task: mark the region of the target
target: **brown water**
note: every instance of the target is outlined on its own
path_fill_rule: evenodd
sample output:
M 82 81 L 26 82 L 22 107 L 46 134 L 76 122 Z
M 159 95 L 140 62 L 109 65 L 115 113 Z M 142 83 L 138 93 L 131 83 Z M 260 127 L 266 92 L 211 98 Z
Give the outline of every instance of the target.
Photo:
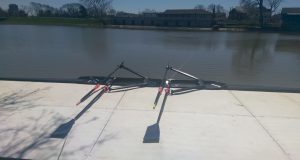
M 0 25 L 0 77 L 5 78 L 47 78 L 70 79 L 91 75 L 98 76 L 104 76 L 114 69 L 117 64 L 124 60 L 126 65 L 152 78 L 159 78 L 162 76 L 164 67 L 169 63 L 173 66 L 181 69 L 203 79 L 219 81 L 230 84 L 251 85 L 285 87 L 300 88 L 300 35 L 269 33 L 258 33 L 252 32 L 246 33 L 224 32 L 195 32 L 161 31 L 131 30 L 90 28 L 49 26 Z M 120 76 L 130 77 L 131 75 L 124 72 Z

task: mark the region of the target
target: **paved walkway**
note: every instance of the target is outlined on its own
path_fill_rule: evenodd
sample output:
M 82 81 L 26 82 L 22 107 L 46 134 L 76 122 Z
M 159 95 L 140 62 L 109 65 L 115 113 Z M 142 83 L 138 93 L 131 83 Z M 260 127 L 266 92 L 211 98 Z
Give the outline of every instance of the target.
M 159 159 L 172 160 L 177 159 L 242 160 L 300 160 L 300 94 L 290 93 L 283 93 L 212 90 L 203 90 L 169 97 L 160 124 L 160 143 L 142 143 L 147 127 L 155 123 L 160 109 L 162 98 L 156 110 L 151 109 L 157 92 L 157 88 L 142 88 L 134 90 L 106 94 L 76 121 L 66 138 L 62 139 L 49 137 L 57 127 L 73 118 L 86 106 L 88 102 L 75 106 L 76 102 L 91 89 L 91 85 L 47 83 L 15 82 L 11 81 L 0 81 L 0 157 L 8 157 L 28 159 L 50 159 L 73 160 L 126 159 L 130 160 L 153 159 Z

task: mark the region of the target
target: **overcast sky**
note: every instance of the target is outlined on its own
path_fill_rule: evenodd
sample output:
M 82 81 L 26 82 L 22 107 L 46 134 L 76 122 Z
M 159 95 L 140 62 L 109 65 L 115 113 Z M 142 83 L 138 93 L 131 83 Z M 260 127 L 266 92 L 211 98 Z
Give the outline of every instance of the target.
M 228 11 L 232 6 L 236 6 L 238 5 L 240 0 L 113 0 L 113 6 L 116 10 L 130 12 L 137 12 L 142 11 L 146 8 L 150 9 L 154 9 L 158 11 L 162 11 L 166 9 L 176 9 L 180 8 L 185 9 L 192 8 L 197 4 L 202 4 L 206 6 L 212 3 L 219 4 L 223 5 Z M 15 3 L 21 5 L 27 5 L 31 2 L 37 2 L 41 3 L 48 4 L 55 7 L 59 7 L 66 3 L 79 2 L 79 0 L 0 0 L 0 4 L 1 8 L 3 8 L 7 9 L 8 4 L 13 3 Z M 300 7 L 300 0 L 284 0 L 284 1 L 281 6 L 282 7 Z

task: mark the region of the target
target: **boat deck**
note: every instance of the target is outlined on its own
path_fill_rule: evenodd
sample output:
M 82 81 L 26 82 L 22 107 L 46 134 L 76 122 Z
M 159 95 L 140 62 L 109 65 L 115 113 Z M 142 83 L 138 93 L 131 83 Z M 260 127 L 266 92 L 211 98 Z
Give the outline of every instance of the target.
M 88 110 L 77 120 L 67 136 L 63 138 L 51 138 L 50 136 L 56 128 L 74 118 L 87 104 L 89 100 L 78 106 L 75 105 L 81 97 L 91 89 L 91 85 L 55 83 L 0 81 L 0 157 L 4 157 L 28 159 L 75 159 L 82 160 L 111 159 L 109 160 L 120 159 L 136 160 L 145 159 L 158 159 L 171 160 L 175 159 L 244 160 L 300 160 L 300 94 L 294 93 L 263 92 L 224 90 L 200 90 L 184 94 L 170 96 L 166 102 L 165 109 L 160 122 L 160 136 L 159 143 L 143 143 L 144 138 L 147 127 L 156 123 L 163 97 L 161 97 L 157 108 L 153 110 L 153 103 L 158 89 L 149 87 L 105 94 Z

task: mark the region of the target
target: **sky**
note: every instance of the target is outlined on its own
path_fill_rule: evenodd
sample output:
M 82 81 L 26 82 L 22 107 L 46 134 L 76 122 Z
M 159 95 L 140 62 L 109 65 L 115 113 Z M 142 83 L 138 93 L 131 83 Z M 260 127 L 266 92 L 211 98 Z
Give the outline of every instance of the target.
M 138 13 L 136 12 L 142 11 L 147 8 L 150 9 L 154 9 L 157 11 L 163 11 L 166 9 L 189 9 L 194 8 L 195 5 L 200 4 L 206 6 L 212 3 L 216 4 L 220 4 L 224 6 L 228 11 L 231 7 L 239 5 L 239 0 L 113 0 L 113 8 L 119 11 L 132 12 Z M 55 7 L 59 7 L 66 3 L 80 2 L 78 1 L 80 0 L 0 0 L 0 7 L 3 8 L 7 9 L 8 4 L 13 3 L 15 3 L 19 5 L 28 5 L 31 1 L 46 4 L 48 4 Z M 282 7 L 300 7 L 300 0 L 282 0 L 284 1 L 281 6 Z

